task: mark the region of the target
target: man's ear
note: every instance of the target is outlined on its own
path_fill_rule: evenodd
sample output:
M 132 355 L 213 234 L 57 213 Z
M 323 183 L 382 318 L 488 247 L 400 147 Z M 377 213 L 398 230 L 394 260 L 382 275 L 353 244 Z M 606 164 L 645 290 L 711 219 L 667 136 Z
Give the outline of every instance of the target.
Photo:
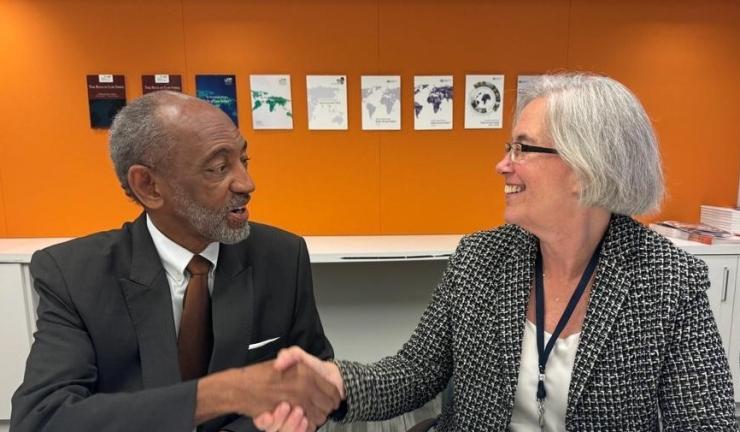
M 134 164 L 130 167 L 127 175 L 129 186 L 132 192 L 141 204 L 148 209 L 159 209 L 163 204 L 163 199 L 160 190 L 161 186 L 158 179 L 150 168 L 143 165 Z

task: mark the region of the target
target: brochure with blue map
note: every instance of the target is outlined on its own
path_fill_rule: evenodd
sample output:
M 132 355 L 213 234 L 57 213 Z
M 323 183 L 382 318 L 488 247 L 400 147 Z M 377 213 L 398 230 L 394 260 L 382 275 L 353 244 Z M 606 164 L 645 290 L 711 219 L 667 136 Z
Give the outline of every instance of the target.
M 113 119 L 120 109 L 126 105 L 125 80 L 123 75 L 100 74 L 86 76 L 88 95 L 90 122 L 91 128 L 109 128 L 112 123 Z
M 446 75 L 442 76 L 414 76 L 414 130 L 448 130 L 452 129 L 453 123 L 453 96 L 454 92 L 452 75 Z
M 232 120 L 238 128 L 237 102 L 236 95 L 236 79 L 235 75 L 196 75 L 196 96 L 208 102 L 224 111 Z

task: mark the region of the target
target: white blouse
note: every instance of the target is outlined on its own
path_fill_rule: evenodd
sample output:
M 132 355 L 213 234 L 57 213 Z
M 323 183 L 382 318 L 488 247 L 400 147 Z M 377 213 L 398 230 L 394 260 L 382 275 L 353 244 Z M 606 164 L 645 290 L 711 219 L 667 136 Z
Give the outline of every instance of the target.
M 565 419 L 569 386 L 577 349 L 580 337 L 580 332 L 564 338 L 559 338 L 550 354 L 546 368 L 545 384 L 547 392 L 547 396 L 544 402 L 545 412 L 545 425 L 543 430 L 548 432 L 565 431 Z M 536 338 L 536 325 L 527 320 L 525 326 L 522 347 L 521 362 L 510 427 L 511 432 L 534 431 L 539 430 L 539 419 L 536 395 L 539 371 Z M 545 345 L 551 337 L 550 333 L 545 332 Z

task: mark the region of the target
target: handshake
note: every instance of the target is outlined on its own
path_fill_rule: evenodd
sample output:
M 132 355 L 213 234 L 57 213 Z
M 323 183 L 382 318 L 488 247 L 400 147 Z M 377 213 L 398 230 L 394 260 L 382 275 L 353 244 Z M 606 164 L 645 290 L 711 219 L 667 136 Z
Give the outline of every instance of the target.
M 281 351 L 275 360 L 210 375 L 199 380 L 196 405 L 195 422 L 199 424 L 227 412 L 235 412 L 252 418 L 256 427 L 261 430 L 271 432 L 299 432 L 314 431 L 325 422 L 330 413 L 337 409 L 345 397 L 344 384 L 338 368 L 333 362 L 320 360 L 297 347 L 292 347 Z

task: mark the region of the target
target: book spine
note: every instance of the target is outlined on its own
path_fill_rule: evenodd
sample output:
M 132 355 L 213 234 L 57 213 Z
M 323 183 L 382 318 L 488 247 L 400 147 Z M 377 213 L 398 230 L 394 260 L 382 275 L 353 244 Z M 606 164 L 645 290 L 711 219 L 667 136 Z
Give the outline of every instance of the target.
M 688 239 L 689 233 L 673 227 L 670 227 L 665 225 L 657 224 L 650 224 L 649 227 L 658 233 L 666 237 L 672 238 L 683 239 Z
M 693 233 L 689 233 L 688 240 L 698 242 L 709 245 L 713 244 L 714 237 L 710 235 L 703 234 L 695 232 L 691 232 Z

